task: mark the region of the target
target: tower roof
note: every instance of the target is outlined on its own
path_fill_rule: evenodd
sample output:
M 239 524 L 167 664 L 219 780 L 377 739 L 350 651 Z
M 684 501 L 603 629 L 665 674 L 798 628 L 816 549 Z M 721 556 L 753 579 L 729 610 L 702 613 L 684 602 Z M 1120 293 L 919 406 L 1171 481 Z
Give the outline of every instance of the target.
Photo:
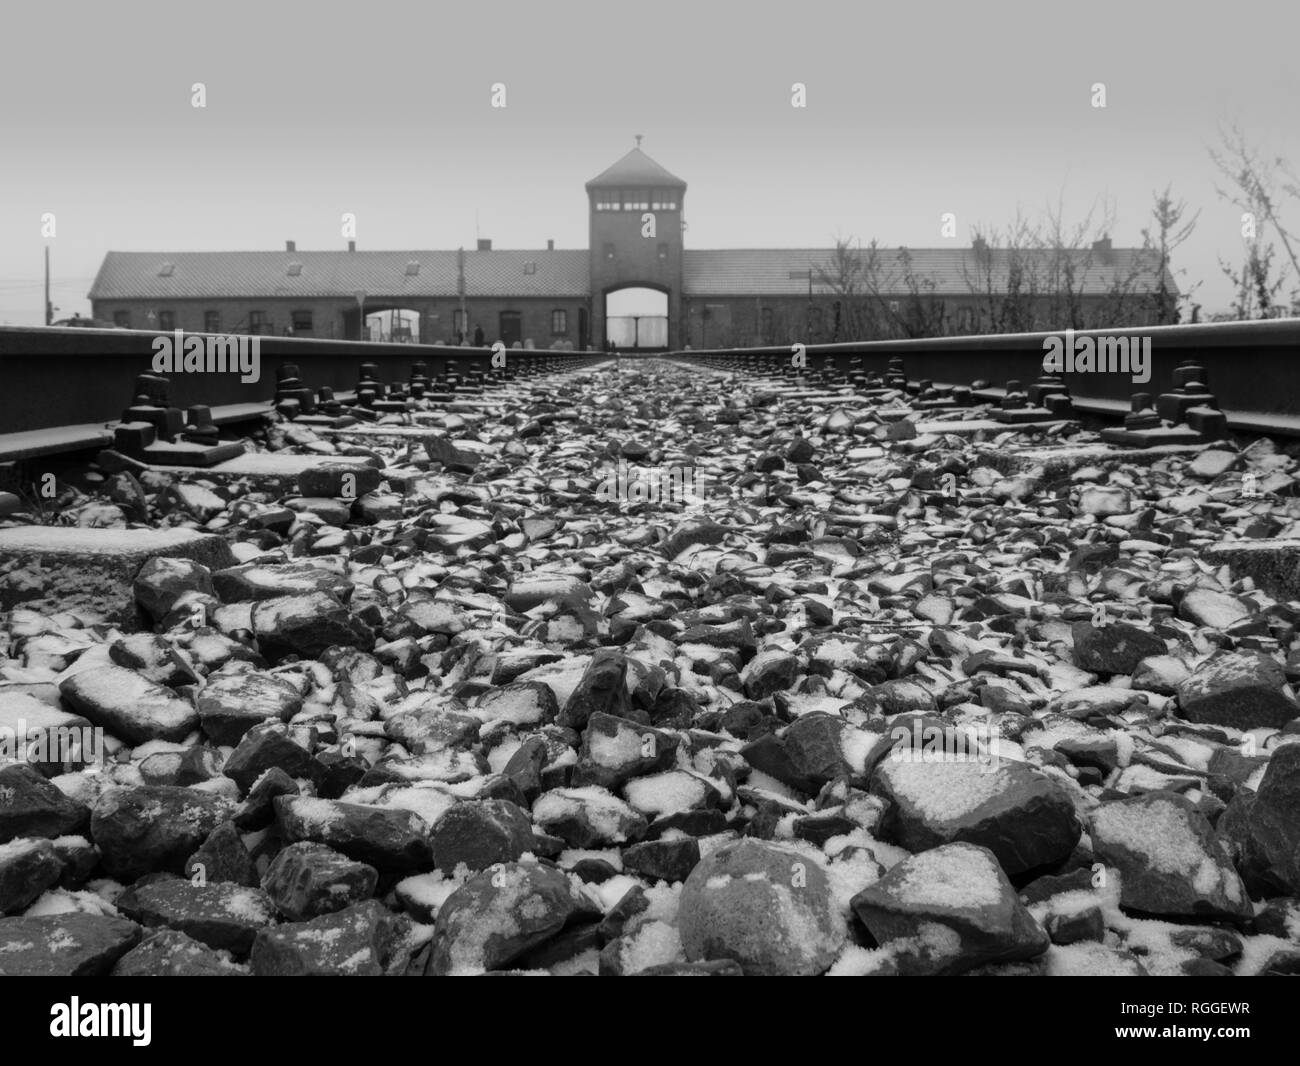
M 686 183 L 669 172 L 640 149 L 636 147 L 596 177 L 586 183 L 586 189 L 605 187 L 632 186 L 658 186 L 685 189 Z

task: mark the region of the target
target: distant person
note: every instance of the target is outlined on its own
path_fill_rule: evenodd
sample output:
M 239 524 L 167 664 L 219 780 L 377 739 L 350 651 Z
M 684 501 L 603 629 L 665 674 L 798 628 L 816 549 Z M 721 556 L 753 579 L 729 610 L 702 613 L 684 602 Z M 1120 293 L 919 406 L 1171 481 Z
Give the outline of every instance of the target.
M 474 347 L 482 347 L 484 344 L 485 336 L 481 325 L 476 325 L 473 338 Z

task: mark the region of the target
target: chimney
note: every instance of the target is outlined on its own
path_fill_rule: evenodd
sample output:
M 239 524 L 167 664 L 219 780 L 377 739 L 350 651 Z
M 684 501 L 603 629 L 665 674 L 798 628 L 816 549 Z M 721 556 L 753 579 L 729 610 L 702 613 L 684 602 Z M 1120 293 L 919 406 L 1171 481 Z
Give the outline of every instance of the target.
M 1092 243 L 1092 250 L 1097 253 L 1101 262 L 1105 263 L 1109 263 L 1113 260 L 1111 239 L 1108 235 Z
M 291 253 L 296 251 L 296 242 L 292 240 L 287 240 L 285 251 Z
M 492 250 L 492 244 L 491 239 L 481 238 L 477 240 L 477 251 L 488 251 Z
M 547 244 L 547 251 L 554 251 L 554 239 L 548 239 Z
M 356 252 L 356 240 L 348 240 L 348 252 Z
M 987 251 L 987 242 L 983 236 L 977 234 L 974 238 L 972 245 L 972 247 L 976 253 L 983 253 Z

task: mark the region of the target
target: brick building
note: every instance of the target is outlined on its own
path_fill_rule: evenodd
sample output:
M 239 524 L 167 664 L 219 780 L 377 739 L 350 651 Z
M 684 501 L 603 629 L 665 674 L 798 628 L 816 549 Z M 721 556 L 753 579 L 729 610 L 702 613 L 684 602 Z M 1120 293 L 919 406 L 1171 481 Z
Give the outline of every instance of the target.
M 108 252 L 89 294 L 94 316 L 133 329 L 285 334 L 354 339 L 361 335 L 364 314 L 399 313 L 415 338 L 429 342 L 470 341 L 480 327 L 487 345 L 501 339 L 507 346 L 643 349 L 719 347 L 1107 325 L 1141 325 L 1167 318 L 1177 289 L 1152 253 L 1098 242 L 1089 249 L 1017 251 L 984 247 L 928 249 L 861 249 L 847 255 L 832 249 L 686 249 L 683 243 L 685 184 L 636 147 L 588 183 L 589 247 L 573 249 L 501 250 L 482 240 L 475 250 L 360 251 L 298 251 L 292 241 L 278 252 Z

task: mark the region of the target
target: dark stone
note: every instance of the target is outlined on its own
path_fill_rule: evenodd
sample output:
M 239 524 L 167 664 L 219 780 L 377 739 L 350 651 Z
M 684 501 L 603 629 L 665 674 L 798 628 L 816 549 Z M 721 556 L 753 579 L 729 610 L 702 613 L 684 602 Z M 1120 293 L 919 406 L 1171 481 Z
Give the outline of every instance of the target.
M 513 802 L 493 798 L 456 804 L 445 812 L 434 825 L 431 838 L 434 866 L 449 874 L 462 862 L 472 871 L 482 870 L 496 863 L 513 862 L 532 849 L 534 844 L 532 825 L 528 815 Z
M 258 879 L 254 863 L 233 821 L 226 821 L 217 826 L 204 843 L 185 863 L 183 872 L 186 877 L 201 881 L 223 881 L 250 887 L 258 886 Z
M 312 754 L 290 737 L 285 727 L 275 722 L 249 729 L 224 765 L 223 773 L 239 785 L 241 793 L 246 795 L 254 783 L 269 770 L 277 767 L 293 779 L 305 778 L 312 779 L 320 772 Z
M 628 661 L 619 649 L 601 648 L 594 653 L 580 680 L 557 717 L 558 724 L 576 729 L 584 729 L 593 713 L 601 713 L 627 719 L 632 708 L 625 682 Z
M 274 820 L 274 799 L 280 795 L 297 796 L 300 791 L 298 784 L 280 767 L 272 767 L 254 782 L 234 816 L 234 823 L 241 829 L 248 831 L 263 829 Z
M 232 817 L 234 809 L 230 801 L 215 794 L 178 786 L 147 786 L 143 787 L 111 789 L 101 796 L 93 809 L 90 827 L 92 839 L 101 852 L 104 869 L 117 880 L 129 882 L 147 873 L 162 871 L 178 874 L 182 872 L 185 860 L 199 848 L 218 825 Z
M 408 873 L 432 868 L 433 862 L 425 822 L 413 812 L 398 808 L 381 808 L 324 799 L 282 796 L 275 799 L 276 820 L 286 840 L 292 842 L 303 840 L 326 844 L 353 859 L 373 866 L 381 872 Z
M 0 767 L 0 845 L 20 837 L 56 838 L 83 830 L 89 822 L 90 812 L 86 807 L 67 796 L 29 765 L 18 763 Z
M 625 869 L 653 881 L 664 881 L 670 884 L 683 882 L 701 858 L 698 842 L 695 838 L 680 839 L 644 841 L 624 848 L 622 856 Z
M 300 923 L 285 924 L 260 930 L 253 945 L 250 960 L 254 976 L 368 976 L 397 975 L 403 973 L 409 960 L 410 919 L 389 911 L 375 900 L 369 900 L 340 911 Z
M 1168 650 L 1164 640 L 1151 632 L 1123 622 L 1112 622 L 1098 627 L 1087 621 L 1074 623 L 1072 630 L 1074 645 L 1073 656 L 1075 664 L 1081 669 L 1104 674 L 1131 674 L 1142 660 L 1150 656 L 1165 655 Z
M 220 882 L 198 885 L 187 879 L 168 877 L 139 883 L 127 889 L 116 901 L 116 906 L 123 914 L 149 928 L 163 926 L 177 930 L 213 948 L 228 950 L 238 958 L 247 955 L 259 929 L 275 921 L 275 909 L 269 898 L 258 889 Z
M 109 973 L 119 959 L 138 943 L 142 935 L 141 926 L 130 920 L 76 912 L 36 917 L 0 918 L 0 945 L 23 945 L 20 949 L 0 952 L 0 977 L 28 977 L 61 976 L 68 977 L 101 976 Z
M 32 903 L 48 888 L 58 883 L 64 867 L 52 843 L 43 839 L 18 840 L 0 848 L 0 914 L 11 914 L 22 910 Z
M 291 921 L 301 921 L 341 910 L 370 898 L 374 893 L 378 880 L 378 872 L 374 867 L 351 860 L 325 845 L 307 842 L 299 842 L 283 848 L 272 862 L 260 884 L 281 914 Z
M 585 912 L 585 907 L 576 899 L 567 877 L 554 867 L 536 863 L 508 863 L 477 874 L 449 896 L 438 911 L 428 972 L 432 975 L 462 974 L 507 968 L 526 952 L 558 934 L 576 916 Z
M 178 930 L 159 928 L 149 933 L 139 944 L 124 955 L 112 969 L 111 976 L 170 977 L 243 976 L 245 972 L 235 967 L 229 958 Z

